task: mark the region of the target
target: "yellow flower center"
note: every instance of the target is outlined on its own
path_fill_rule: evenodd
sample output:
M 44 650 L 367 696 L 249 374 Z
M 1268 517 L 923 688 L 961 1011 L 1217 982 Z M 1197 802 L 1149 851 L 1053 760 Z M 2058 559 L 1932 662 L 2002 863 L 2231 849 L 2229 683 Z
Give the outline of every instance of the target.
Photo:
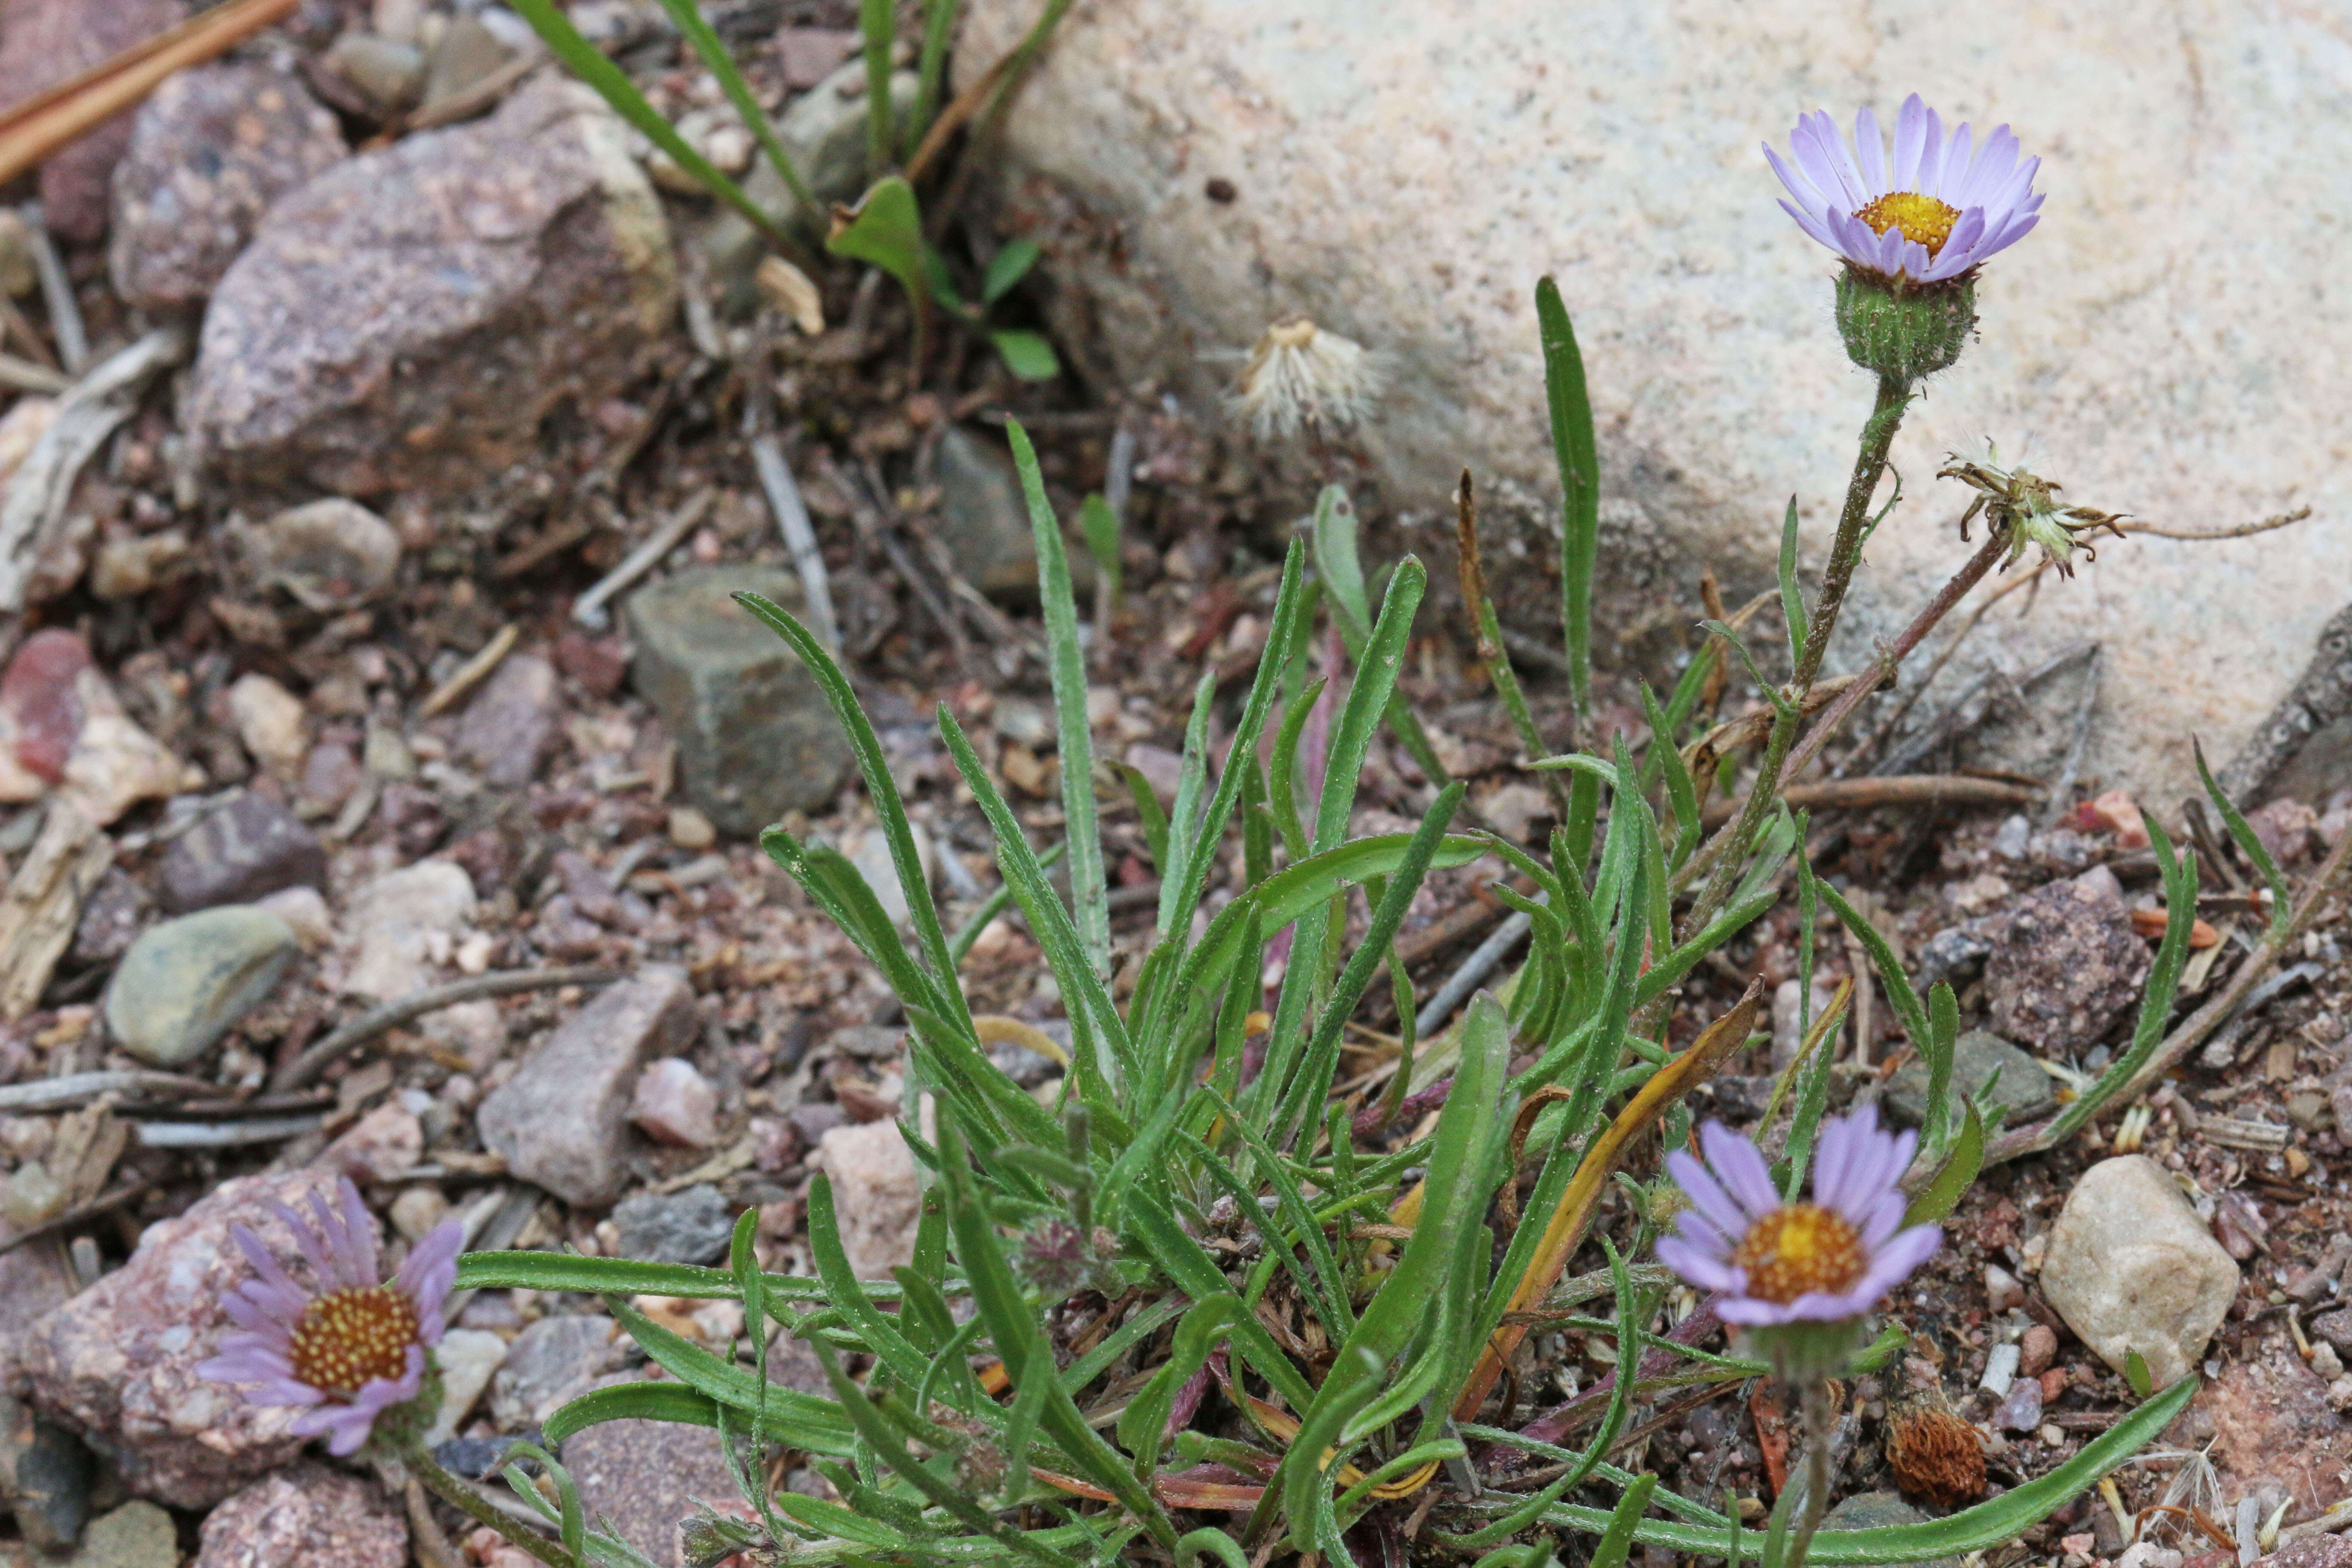
M 407 1373 L 407 1348 L 419 1342 L 420 1326 L 415 1305 L 402 1293 L 389 1285 L 335 1291 L 318 1298 L 306 1309 L 292 1332 L 288 1357 L 298 1379 L 313 1387 L 333 1394 L 355 1394 L 367 1382 L 377 1379 L 397 1380 Z
M 1786 1304 L 1811 1291 L 1837 1293 L 1851 1288 L 1865 1272 L 1859 1233 L 1837 1213 L 1813 1205 L 1802 1204 L 1783 1206 L 1754 1223 L 1731 1259 L 1746 1272 L 1748 1295 L 1778 1304 Z
M 1906 239 L 1925 246 L 1931 258 L 1938 254 L 1962 213 L 1939 199 L 1906 191 L 1882 195 L 1852 215 L 1868 226 L 1873 233 L 1882 235 L 1891 228 L 1899 228 Z

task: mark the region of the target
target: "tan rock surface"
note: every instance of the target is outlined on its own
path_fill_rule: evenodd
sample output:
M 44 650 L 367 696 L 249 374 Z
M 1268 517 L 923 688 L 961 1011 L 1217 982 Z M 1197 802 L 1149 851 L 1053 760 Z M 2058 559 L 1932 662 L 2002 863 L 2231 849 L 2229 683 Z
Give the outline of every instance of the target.
M 1981 337 L 1916 410 L 1894 453 L 1911 498 L 1880 534 L 1832 664 L 1850 664 L 1950 572 L 1960 500 L 1929 478 L 1945 455 L 1994 438 L 2083 502 L 2173 525 L 2213 528 L 2312 504 L 2300 533 L 2215 544 L 2113 541 L 2074 584 L 2048 584 L 2033 619 L 1998 636 L 2012 668 L 2074 637 L 2099 638 L 2107 657 L 2090 770 L 2189 788 L 2188 733 L 2225 755 L 2293 681 L 2352 584 L 2352 430 L 2344 415 L 2352 295 L 2335 286 L 2343 225 L 2313 201 L 2352 157 L 2344 31 L 2310 15 L 2191 4 L 2156 26 L 2133 9 L 1898 4 L 1856 10 L 1817 0 L 1567 7 L 1514 0 L 1463 8 L 1310 0 L 1100 0 L 1073 12 L 1012 118 L 1008 226 L 1034 228 L 1107 328 L 1122 374 L 1166 378 L 1203 415 L 1240 351 L 1274 318 L 1299 310 L 1389 356 L 1391 386 L 1365 436 L 1392 507 L 1435 524 L 1459 467 L 1555 500 L 1530 289 L 1555 273 L 1582 339 L 1601 437 L 1605 546 L 1618 552 L 1612 636 L 1649 612 L 1687 625 L 1702 563 L 1743 592 L 1765 585 L 1780 507 L 1796 493 L 1817 568 L 1870 395 L 1831 328 L 1831 258 L 1783 216 L 1759 142 L 1784 139 L 1801 110 L 1893 111 L 1911 89 L 1984 130 L 2006 121 L 2043 164 L 2041 227 L 1986 270 Z M 1038 0 L 977 0 L 958 60 L 978 69 L 1015 41 Z M 1428 527 L 1425 552 L 1450 561 L 1450 540 Z

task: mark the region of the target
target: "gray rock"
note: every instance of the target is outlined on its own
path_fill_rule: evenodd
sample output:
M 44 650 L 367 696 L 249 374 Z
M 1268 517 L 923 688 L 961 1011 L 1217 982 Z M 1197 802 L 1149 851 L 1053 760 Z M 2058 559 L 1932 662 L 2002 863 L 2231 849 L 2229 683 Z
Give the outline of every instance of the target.
M 802 604 L 797 578 L 775 567 L 722 566 L 691 569 L 641 590 L 627 601 L 635 650 L 631 677 L 678 742 L 678 777 L 686 796 L 724 833 L 751 836 L 791 809 L 814 810 L 828 801 L 852 762 L 852 754 L 816 682 L 787 644 L 729 598 L 735 590 L 751 590 L 793 611 Z
M 423 89 L 426 71 L 425 58 L 415 45 L 353 30 L 341 35 L 321 57 L 324 66 L 353 89 L 380 113 L 387 115 L 415 103 Z
M 2338 792 L 2352 788 L 2352 713 L 2315 728 L 2300 744 L 2265 787 L 2266 795 L 2290 797 L 2324 809 Z
M 525 85 L 485 121 L 417 134 L 342 163 L 278 202 L 215 291 L 202 332 L 187 416 L 203 450 L 234 479 L 257 483 L 299 480 L 341 494 L 461 488 L 532 452 L 542 417 L 562 400 L 591 407 L 628 382 L 644 354 L 669 328 L 677 300 L 675 262 L 658 201 L 627 150 L 625 129 L 586 86 L 551 76 Z
M 14 1510 L 20 1532 L 28 1544 L 50 1552 L 64 1552 L 78 1542 L 89 1517 L 94 1463 L 89 1449 L 77 1437 L 12 1396 L 0 1392 L 0 1498 Z
M 218 63 L 179 71 L 163 81 L 139 110 L 125 154 L 114 169 L 109 262 L 115 288 L 129 304 L 152 311 L 173 311 L 204 300 L 244 247 L 268 207 L 282 195 L 346 157 L 347 150 L 334 118 L 294 78 L 260 64 Z
M 1984 920 L 1972 920 L 1943 929 L 1920 946 L 1913 979 L 1922 994 L 1938 982 L 1953 982 L 1957 987 L 1965 973 L 1973 972 L 1990 955 L 1993 945 Z
M 162 922 L 142 934 L 125 955 L 109 985 L 104 1004 L 108 1030 L 123 1049 L 153 1066 L 170 1068 L 188 1063 L 207 1048 L 271 992 L 300 950 L 293 929 L 279 915 L 247 905 L 226 905 Z
M 394 586 L 402 552 L 399 536 L 388 522 L 368 509 L 344 498 L 330 497 L 278 512 L 259 527 L 243 531 L 238 540 L 247 565 L 260 584 L 282 587 L 305 606 L 320 613 L 335 613 L 380 599 Z
M 2309 1325 L 2312 1334 L 2324 1340 L 2341 1353 L 2352 1354 L 2352 1308 L 2340 1308 L 2312 1319 Z
M 693 1265 L 708 1264 L 724 1255 L 729 1248 L 735 1217 L 716 1187 L 703 1183 L 673 1194 L 640 1193 L 622 1202 L 611 1215 L 619 1232 L 621 1253 L 631 1259 Z
M 2083 1173 L 2053 1225 L 2041 1277 L 2043 1295 L 2082 1341 L 2116 1370 L 2122 1373 L 2133 1350 L 2142 1357 L 2156 1388 L 2165 1387 L 2194 1369 L 2240 1288 L 2238 1267 L 2201 1222 L 2164 1168 L 2144 1155 L 2105 1159 Z
M 1927 1517 L 1892 1491 L 1871 1491 L 1850 1496 L 1831 1508 L 1822 1520 L 1822 1531 L 1851 1531 L 1923 1523 Z M 1958 1568 L 1960 1559 L 1957 1556 L 1920 1560 L 1921 1568 Z
M 611 986 L 566 1021 L 526 1058 L 515 1077 L 483 1101 L 477 1121 L 486 1147 L 504 1158 L 510 1172 L 581 1207 L 604 1207 L 619 1197 L 630 1133 L 625 1121 L 636 1072 L 647 1059 L 682 1048 L 699 1030 L 692 990 L 683 969 L 656 963 Z
M 2102 866 L 2019 897 L 1997 913 L 1998 931 L 1984 973 L 1990 1026 L 1996 1033 L 2044 1052 L 2071 1053 L 2089 1048 L 2137 999 L 2151 962 L 2147 944 L 2134 933 L 2115 874 Z
M 536 654 L 518 653 L 505 658 L 467 706 L 458 729 L 457 742 L 460 752 L 479 766 L 487 782 L 509 788 L 520 787 L 534 778 L 554 738 L 562 710 L 555 667 Z
M 500 69 L 512 58 L 515 51 L 477 16 L 462 16 L 453 19 L 435 44 L 427 60 L 422 106 L 430 109 L 467 90 Z
M 172 841 L 162 860 L 159 880 L 160 903 L 167 912 L 184 913 L 228 903 L 247 903 L 292 886 L 324 887 L 327 876 L 326 851 L 316 835 L 293 814 L 268 795 L 241 790 L 210 811 L 195 826 Z
M 274 1214 L 272 1203 L 301 1208 L 311 1194 L 331 1193 L 331 1173 L 307 1169 L 226 1181 L 182 1215 L 150 1225 L 126 1264 L 31 1325 L 22 1349 L 22 1378 L 35 1406 L 75 1431 L 109 1460 L 132 1492 L 178 1508 L 205 1509 L 295 1457 L 304 1440 L 286 1435 L 296 1410 L 251 1405 L 239 1391 L 198 1377 L 196 1365 L 215 1353 L 219 1334 L 233 1328 L 219 1303 L 253 1271 L 228 1237 L 231 1224 L 245 1223 L 300 1278 L 308 1278 L 293 1238 Z
M 1036 593 L 1037 562 L 1033 528 L 1014 468 L 1001 441 L 990 440 L 955 426 L 942 432 L 936 451 L 940 539 L 960 574 L 985 594 L 1001 597 Z
M 2053 1101 L 2051 1081 L 2032 1056 L 1994 1034 L 1980 1029 L 1962 1032 L 1955 1045 L 1949 1103 L 1956 1111 L 1966 1099 L 1979 1093 L 1997 1071 L 2000 1077 L 1992 1098 L 1996 1103 L 2008 1107 L 2007 1124 L 2014 1126 Z M 1929 1070 L 1916 1054 L 1892 1078 L 1886 1100 L 1891 1110 L 1903 1123 L 1917 1127 L 1925 1118 Z
M 410 1535 L 404 1512 L 378 1485 L 315 1462 L 303 1462 L 262 1480 L 224 1501 L 206 1517 L 202 1527 L 201 1548 L 192 1568 L 258 1568 L 264 1564 L 300 1564 L 304 1568 L 406 1568 Z
M 458 1327 L 448 1329 L 436 1352 L 436 1365 L 443 1381 L 444 1403 L 425 1439 L 429 1447 L 452 1439 L 508 1357 L 510 1346 L 496 1332 L 487 1330 Z
M 601 1314 L 568 1314 L 543 1318 L 525 1328 L 509 1347 L 504 1363 L 490 1380 L 492 1418 L 505 1430 L 537 1426 L 604 1370 L 613 1346 L 614 1321 Z
M 134 1500 L 89 1522 L 80 1547 L 56 1568 L 178 1568 L 180 1561 L 176 1525 L 169 1512 L 151 1502 Z

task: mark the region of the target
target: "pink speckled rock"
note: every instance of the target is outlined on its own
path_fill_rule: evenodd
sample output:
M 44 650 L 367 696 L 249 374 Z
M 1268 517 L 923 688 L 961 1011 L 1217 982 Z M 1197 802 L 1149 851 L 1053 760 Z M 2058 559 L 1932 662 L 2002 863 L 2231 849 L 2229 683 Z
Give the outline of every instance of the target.
M 331 1190 L 332 1172 L 315 1168 L 228 1181 L 182 1215 L 151 1226 L 127 1264 L 33 1324 L 21 1348 L 22 1373 L 33 1402 L 107 1455 L 133 1492 L 176 1508 L 205 1509 L 297 1456 L 303 1440 L 286 1435 L 297 1409 L 249 1405 L 238 1391 L 199 1378 L 195 1370 L 230 1324 L 219 1303 L 225 1292 L 251 1273 L 227 1236 L 233 1221 L 251 1226 L 299 1281 L 308 1278 L 294 1241 L 267 1206 L 270 1197 L 291 1205 Z
M 265 1479 L 226 1500 L 205 1520 L 195 1568 L 403 1568 L 408 1560 L 409 1531 L 404 1516 L 376 1485 L 317 1463 L 304 1462 Z
M 690 1063 L 680 1058 L 664 1058 L 650 1064 L 639 1077 L 633 1100 L 630 1120 L 655 1140 L 676 1145 L 708 1147 L 719 1141 L 715 1117 L 718 1100 L 715 1089 Z

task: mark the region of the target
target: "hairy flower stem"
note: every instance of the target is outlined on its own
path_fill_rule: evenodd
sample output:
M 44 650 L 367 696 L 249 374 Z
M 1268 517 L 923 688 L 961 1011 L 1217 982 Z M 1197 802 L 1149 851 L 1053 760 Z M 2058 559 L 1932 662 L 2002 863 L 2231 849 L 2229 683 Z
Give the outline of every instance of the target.
M 475 1489 L 436 1464 L 420 1440 L 403 1442 L 396 1456 L 426 1488 L 478 1523 L 496 1531 L 504 1539 L 551 1568 L 580 1568 L 572 1556 L 559 1544 L 546 1540 L 500 1511 Z
M 1783 765 L 1793 744 L 1804 700 L 1818 676 L 1870 526 L 1870 504 L 1912 392 L 1907 381 L 1882 374 L 1873 412 L 1862 430 L 1859 449 L 1818 600 L 1808 618 L 1803 649 L 1768 739 L 1765 758 L 1743 811 L 1683 926 L 1685 936 L 1704 929 L 1728 899 L 1746 864 L 1747 857 L 1780 796 Z
M 1803 1387 L 1801 1406 L 1806 1443 L 1805 1494 L 1800 1519 L 1790 1533 L 1788 1548 L 1781 1559 L 1782 1568 L 1803 1568 L 1811 1541 L 1826 1511 L 1831 1483 L 1831 1452 L 1833 1437 L 1834 1414 L 1826 1378 L 1810 1379 Z

